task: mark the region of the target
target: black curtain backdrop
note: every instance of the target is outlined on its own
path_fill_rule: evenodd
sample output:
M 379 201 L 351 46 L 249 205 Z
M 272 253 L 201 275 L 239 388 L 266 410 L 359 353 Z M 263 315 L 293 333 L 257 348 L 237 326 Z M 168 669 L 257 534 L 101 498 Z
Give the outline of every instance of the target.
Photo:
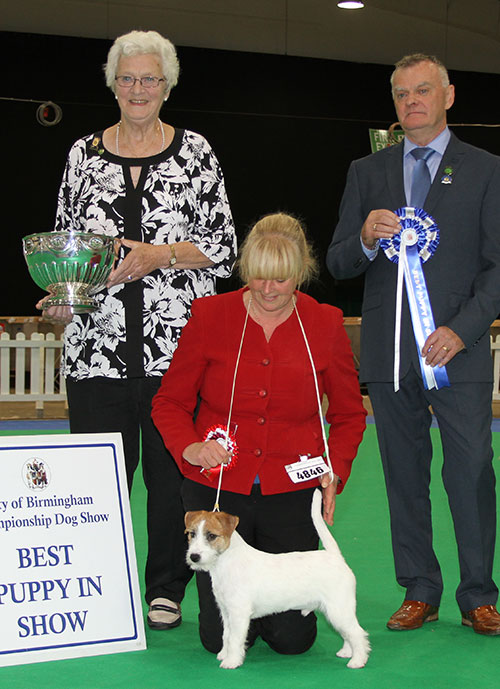
M 194 48 L 178 47 L 181 70 L 179 85 L 174 89 L 161 114 L 163 120 L 175 126 L 191 129 L 204 135 L 212 145 L 223 168 L 227 188 L 240 240 L 259 216 L 279 210 L 294 213 L 304 221 L 317 252 L 322 269 L 320 280 L 307 290 L 318 299 L 341 307 L 346 315 L 360 315 L 363 279 L 335 282 L 324 269 L 324 258 L 335 224 L 349 162 L 370 153 L 368 127 L 387 128 L 395 119 L 389 83 L 392 66 Z M 3 259 L 0 316 L 37 316 L 34 305 L 42 294 L 29 277 L 23 258 L 21 240 L 26 234 L 52 230 L 58 189 L 68 149 L 78 137 L 103 129 L 118 121 L 118 110 L 112 93 L 105 87 L 102 69 L 111 41 L 103 40 L 2 32 L 0 36 L 5 62 L 0 99 L 2 129 L 3 193 Z M 500 155 L 500 128 L 476 127 L 471 124 L 496 124 L 500 118 L 493 104 L 500 89 L 500 75 L 465 72 L 449 72 L 458 94 L 448 119 L 451 124 L 467 123 L 452 128 L 461 139 Z M 52 128 L 38 124 L 35 113 L 41 101 L 56 102 L 63 110 L 62 122 Z M 219 282 L 219 292 L 239 286 L 236 277 Z

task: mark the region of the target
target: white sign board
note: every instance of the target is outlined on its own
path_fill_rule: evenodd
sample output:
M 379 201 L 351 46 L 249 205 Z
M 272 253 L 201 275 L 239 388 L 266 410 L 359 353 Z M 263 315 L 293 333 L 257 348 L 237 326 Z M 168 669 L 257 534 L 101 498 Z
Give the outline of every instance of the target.
M 27 436 L 1 436 L 0 442 L 0 659 L 2 666 L 144 649 L 146 645 L 121 437 L 119 433 Z

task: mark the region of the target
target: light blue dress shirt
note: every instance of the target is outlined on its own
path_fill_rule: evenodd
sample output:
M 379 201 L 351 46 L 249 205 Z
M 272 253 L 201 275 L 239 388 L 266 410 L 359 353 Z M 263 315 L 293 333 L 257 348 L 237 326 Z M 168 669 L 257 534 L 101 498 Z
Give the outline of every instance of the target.
M 434 152 L 427 161 L 432 183 L 440 165 L 451 136 L 448 127 L 444 127 L 446 128 L 432 141 L 426 146 L 433 149 Z M 405 137 L 404 141 L 403 160 L 403 169 L 404 187 L 407 204 L 409 203 L 412 176 L 414 167 L 416 163 L 416 159 L 411 155 L 411 151 L 418 146 Z M 370 261 L 374 260 L 378 252 L 378 241 L 376 247 L 371 250 L 366 248 L 360 238 L 362 248 L 364 253 Z

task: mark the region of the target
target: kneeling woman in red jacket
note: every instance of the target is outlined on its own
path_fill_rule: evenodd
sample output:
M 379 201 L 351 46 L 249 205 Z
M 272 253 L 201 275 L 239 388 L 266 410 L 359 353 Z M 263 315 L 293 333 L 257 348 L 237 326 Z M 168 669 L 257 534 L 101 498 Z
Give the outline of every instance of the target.
M 236 292 L 196 299 L 172 361 L 153 403 L 153 420 L 185 478 L 181 489 L 185 510 L 214 509 L 220 479 L 220 510 L 239 516 L 238 532 L 251 546 L 272 553 L 317 549 L 319 541 L 310 516 L 312 493 L 320 481 L 323 492 L 323 514 L 332 525 L 336 495 L 345 487 L 365 426 L 365 414 L 353 360 L 340 309 L 320 303 L 296 289 L 316 272 L 316 264 L 299 221 L 283 213 L 263 217 L 252 229 L 242 247 L 238 270 L 245 286 Z M 249 644 L 259 635 L 276 651 L 287 654 L 304 652 L 313 644 L 316 634 L 316 618 L 312 613 L 304 618 L 298 610 L 253 620 L 249 635 Z M 204 647 L 217 654 L 222 645 L 222 625 L 207 572 L 196 573 L 200 607 L 200 636 Z M 326 419 L 330 426 L 327 459 L 320 403 L 325 393 L 328 399 Z

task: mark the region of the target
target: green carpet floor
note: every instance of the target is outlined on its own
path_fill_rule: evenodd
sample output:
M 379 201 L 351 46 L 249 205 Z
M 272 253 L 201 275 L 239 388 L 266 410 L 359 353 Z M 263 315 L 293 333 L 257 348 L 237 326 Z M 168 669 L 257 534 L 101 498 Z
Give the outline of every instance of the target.
M 237 670 L 220 670 L 216 658 L 201 648 L 197 631 L 197 607 L 195 587 L 190 583 L 183 606 L 183 625 L 177 629 L 165 632 L 146 631 L 148 649 L 143 651 L 4 668 L 0 668 L 0 689 L 9 689 L 233 689 L 291 689 L 335 687 L 339 689 L 494 689 L 498 688 L 497 665 L 500 654 L 500 638 L 483 637 L 462 626 L 454 595 L 458 574 L 456 550 L 446 498 L 440 479 L 441 459 L 437 431 L 432 430 L 436 444 L 432 490 L 436 550 L 442 566 L 445 586 L 439 621 L 412 632 L 390 632 L 384 627 L 388 617 L 401 603 L 404 594 L 394 580 L 385 491 L 376 442 L 374 425 L 369 424 L 346 491 L 338 499 L 334 533 L 348 562 L 356 574 L 358 583 L 358 619 L 369 632 L 373 650 L 367 666 L 361 670 L 347 670 L 345 661 L 334 656 L 342 641 L 321 617 L 318 638 L 310 652 L 300 656 L 288 657 L 276 655 L 260 640 L 249 650 L 245 664 Z M 146 543 L 144 503 L 145 491 L 141 481 L 137 480 L 132 497 L 132 510 L 140 579 L 143 573 Z M 495 469 L 499 473 L 500 433 L 494 433 Z M 496 553 L 495 579 L 500 582 L 500 552 Z

